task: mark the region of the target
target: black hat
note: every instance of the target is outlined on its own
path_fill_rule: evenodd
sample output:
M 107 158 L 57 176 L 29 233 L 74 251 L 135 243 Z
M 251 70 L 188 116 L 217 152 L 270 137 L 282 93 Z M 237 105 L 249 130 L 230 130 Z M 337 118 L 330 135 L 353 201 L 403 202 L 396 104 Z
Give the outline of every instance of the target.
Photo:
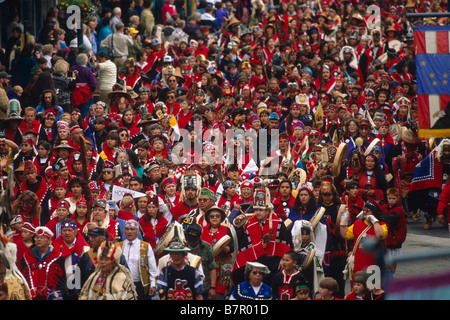
M 202 232 L 202 227 L 198 224 L 196 223 L 192 223 L 186 228 L 185 233 L 185 237 L 187 241 L 191 242 L 195 242 L 199 239 L 200 239 Z
M 108 234 L 107 230 L 103 228 L 94 228 L 88 232 L 88 235 L 96 235 L 101 236 L 107 238 L 109 237 Z
M 176 89 L 176 95 L 178 96 L 187 95 L 188 91 L 188 89 L 187 88 L 183 86 L 184 87 L 180 87 Z
M 0 79 L 5 79 L 3 78 L 11 79 L 12 76 L 7 73 L 8 72 L 2 71 L 0 73 Z
M 347 190 L 357 188 L 359 188 L 359 183 L 357 181 L 352 180 L 348 181 L 345 185 L 345 189 Z

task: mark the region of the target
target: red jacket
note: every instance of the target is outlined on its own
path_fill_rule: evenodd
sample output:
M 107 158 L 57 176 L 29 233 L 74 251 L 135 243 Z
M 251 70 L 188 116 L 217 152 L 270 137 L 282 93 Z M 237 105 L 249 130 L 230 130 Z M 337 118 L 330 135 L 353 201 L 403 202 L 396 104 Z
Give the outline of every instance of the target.
M 405 213 L 400 205 L 397 205 L 391 208 L 386 204 L 382 206 L 382 208 L 384 213 L 389 217 L 393 218 L 391 224 L 389 219 L 388 222 L 388 234 L 385 240 L 386 247 L 395 248 L 401 248 L 402 244 L 406 239 L 407 232 L 406 219 Z
M 450 202 L 450 182 L 449 182 L 444 185 L 444 186 L 441 192 L 438 205 L 437 210 L 438 215 L 444 214 L 448 210 Z M 450 215 L 447 216 L 448 222 L 450 225 Z
M 21 271 L 28 284 L 33 300 L 47 300 L 48 295 L 52 290 L 56 290 L 57 285 L 64 272 L 62 268 L 62 260 L 60 251 L 55 247 L 40 260 L 36 257 L 39 255 L 36 246 L 30 250 L 26 251 L 23 258 Z

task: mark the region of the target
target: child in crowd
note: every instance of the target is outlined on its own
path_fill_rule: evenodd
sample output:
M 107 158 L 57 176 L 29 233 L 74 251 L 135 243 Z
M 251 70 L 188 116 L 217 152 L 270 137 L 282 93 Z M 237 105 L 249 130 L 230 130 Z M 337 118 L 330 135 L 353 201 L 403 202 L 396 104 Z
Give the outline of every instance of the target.
M 320 297 L 316 298 L 316 300 L 342 300 L 333 295 L 339 291 L 339 287 L 337 281 L 331 277 L 324 277 L 319 283 L 319 293 Z
M 353 281 L 352 291 L 348 294 L 345 296 L 345 300 L 364 300 L 366 295 L 369 291 L 367 285 L 367 277 L 365 273 L 365 272 L 360 271 L 355 274 L 355 277 Z

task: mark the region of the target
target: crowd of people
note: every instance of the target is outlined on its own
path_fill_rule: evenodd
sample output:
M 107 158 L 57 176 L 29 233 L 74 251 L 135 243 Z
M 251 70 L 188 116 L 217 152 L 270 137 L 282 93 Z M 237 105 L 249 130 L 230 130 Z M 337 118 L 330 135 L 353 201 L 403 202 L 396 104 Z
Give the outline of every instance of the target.
M 7 42 L 2 45 L 0 80 L 0 146 L 2 186 L 1 200 L 0 299 L 22 300 L 305 300 L 312 299 L 383 300 L 389 292 L 389 280 L 395 277 L 396 263 L 385 265 L 380 257 L 401 255 L 409 224 L 424 219 L 427 231 L 433 223 L 448 226 L 450 139 L 419 137 L 413 25 L 447 25 L 448 18 L 406 18 L 406 13 L 446 12 L 446 1 L 265 1 L 199 0 L 193 10 L 177 0 L 133 0 L 129 1 L 93 1 L 92 13 L 84 18 L 80 32 L 66 25 L 68 15 L 60 6 L 50 9 L 39 33 L 20 41 L 24 26 L 17 14 L 8 25 Z M 380 269 L 381 286 L 370 282 L 374 265 Z M 380 6 L 378 23 L 373 23 L 373 5 Z M 432 168 L 422 177 L 416 168 Z

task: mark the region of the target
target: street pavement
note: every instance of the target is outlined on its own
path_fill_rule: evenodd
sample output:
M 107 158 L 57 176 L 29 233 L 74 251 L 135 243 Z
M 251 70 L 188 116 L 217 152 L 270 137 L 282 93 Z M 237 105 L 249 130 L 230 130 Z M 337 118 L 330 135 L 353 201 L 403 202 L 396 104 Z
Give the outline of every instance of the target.
M 424 221 L 423 215 L 419 221 L 413 221 L 408 219 L 407 229 L 408 231 L 406 240 L 402 247 L 403 254 L 416 254 L 420 255 L 442 250 L 446 248 L 450 249 L 450 241 L 448 228 L 436 222 L 433 223 L 430 229 L 426 230 L 423 228 L 425 220 Z M 440 273 L 444 271 L 450 271 L 450 256 L 449 256 L 432 259 L 424 259 L 412 261 L 399 262 L 396 269 L 395 277 L 408 277 L 416 275 L 420 275 Z

